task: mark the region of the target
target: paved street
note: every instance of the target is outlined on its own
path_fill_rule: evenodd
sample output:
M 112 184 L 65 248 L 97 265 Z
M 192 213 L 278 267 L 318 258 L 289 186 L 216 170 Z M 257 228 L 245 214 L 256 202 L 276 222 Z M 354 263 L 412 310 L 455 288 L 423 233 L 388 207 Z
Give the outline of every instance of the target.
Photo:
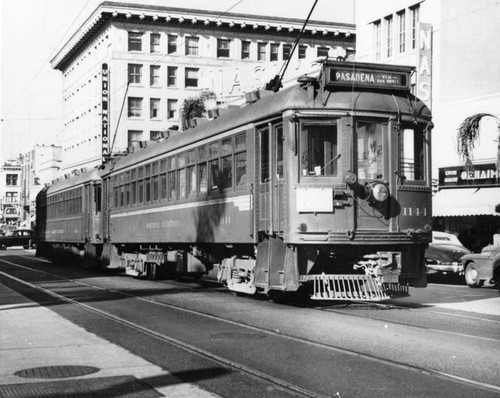
M 152 282 L 115 275 L 97 274 L 71 267 L 57 267 L 33 257 L 30 251 L 12 249 L 0 255 L 1 344 L 0 391 L 2 396 L 60 396 L 93 392 L 93 396 L 244 396 L 384 396 L 462 396 L 463 391 L 472 396 L 497 396 L 500 392 L 497 375 L 500 320 L 498 292 L 491 288 L 473 290 L 461 285 L 432 284 L 426 289 L 411 289 L 412 297 L 390 303 L 372 304 L 337 302 L 304 307 L 296 304 L 281 305 L 265 301 L 234 296 L 212 283 L 162 281 Z

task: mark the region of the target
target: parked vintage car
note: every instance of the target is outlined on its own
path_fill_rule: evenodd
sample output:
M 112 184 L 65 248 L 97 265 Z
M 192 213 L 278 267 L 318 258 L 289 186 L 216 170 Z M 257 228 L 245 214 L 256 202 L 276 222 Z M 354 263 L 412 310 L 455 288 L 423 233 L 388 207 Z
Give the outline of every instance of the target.
M 482 249 L 481 253 L 474 253 L 465 255 L 462 259 L 462 265 L 464 269 L 466 282 L 469 287 L 474 288 L 480 287 L 486 282 L 493 284 L 499 284 L 500 280 L 500 245 L 489 245 Z
M 13 246 L 22 246 L 26 249 L 34 247 L 34 242 L 33 233 L 30 229 L 22 228 L 18 228 L 16 229 L 7 231 L 5 235 L 0 236 L 0 249 L 3 250 Z
M 461 260 L 464 255 L 472 253 L 465 247 L 464 247 L 455 235 L 437 231 L 433 231 L 432 236 L 433 237 L 432 242 L 427 249 L 425 253 L 425 258 L 428 275 L 450 275 L 457 277 L 465 274 Z

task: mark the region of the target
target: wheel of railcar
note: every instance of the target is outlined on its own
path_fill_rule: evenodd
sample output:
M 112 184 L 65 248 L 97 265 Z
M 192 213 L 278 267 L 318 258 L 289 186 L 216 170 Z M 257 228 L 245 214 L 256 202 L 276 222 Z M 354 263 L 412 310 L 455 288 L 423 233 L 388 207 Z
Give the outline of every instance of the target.
M 467 266 L 465 272 L 465 279 L 468 286 L 472 288 L 477 288 L 481 286 L 482 285 L 482 281 L 479 277 L 479 272 L 478 274 L 477 266 L 474 262 L 470 262 Z
M 269 298 L 269 300 L 277 304 L 281 304 L 285 302 L 287 298 L 286 292 L 277 290 L 269 290 L 267 294 Z

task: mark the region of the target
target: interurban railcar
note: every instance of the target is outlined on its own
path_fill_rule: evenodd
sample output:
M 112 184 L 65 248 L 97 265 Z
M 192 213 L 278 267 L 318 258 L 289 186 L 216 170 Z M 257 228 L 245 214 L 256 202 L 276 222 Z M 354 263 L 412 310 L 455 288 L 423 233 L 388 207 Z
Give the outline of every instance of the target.
M 93 233 L 84 233 L 77 247 L 89 256 L 96 256 L 102 264 L 122 268 L 132 275 L 156 277 L 159 271 L 200 276 L 217 266 L 219 279 L 235 292 L 251 294 L 262 293 L 274 296 L 288 292 L 305 291 L 314 299 L 341 299 L 380 300 L 406 293 L 408 284 L 426 286 L 424 251 L 431 238 L 431 172 L 430 167 L 431 115 L 429 109 L 409 91 L 412 67 L 325 61 L 318 77 L 301 77 L 296 85 L 274 93 L 264 91 L 256 94 L 246 106 L 230 110 L 214 119 L 124 156 L 113 159 L 98 172 L 102 182 L 101 219 Z M 67 240 L 64 235 L 73 233 L 60 224 L 55 234 L 47 228 L 44 238 L 48 246 Z M 98 179 L 88 192 L 98 196 Z M 83 218 L 96 215 L 96 211 L 83 213 Z M 45 192 L 50 197 L 57 188 L 50 188 Z M 47 211 L 48 225 L 54 212 Z
M 49 257 L 53 259 L 63 258 L 73 254 L 74 259 L 81 260 L 88 264 L 96 263 L 102 252 L 103 235 L 102 214 L 101 210 L 102 202 L 102 184 L 101 171 L 97 169 L 86 170 L 82 169 L 71 174 L 67 174 L 49 187 L 42 190 L 37 196 L 36 208 L 37 212 L 36 229 L 37 255 Z

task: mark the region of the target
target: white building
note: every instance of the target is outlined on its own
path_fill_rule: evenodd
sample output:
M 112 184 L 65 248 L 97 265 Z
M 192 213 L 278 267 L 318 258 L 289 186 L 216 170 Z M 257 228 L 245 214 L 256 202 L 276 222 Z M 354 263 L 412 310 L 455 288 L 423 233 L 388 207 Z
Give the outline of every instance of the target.
M 433 201 L 434 228 L 475 237 L 477 248 L 492 242 L 492 236 L 500 226 L 500 177 L 499 173 L 500 151 L 500 74 L 498 70 L 500 63 L 500 8 L 497 0 L 426 0 L 422 1 L 392 0 L 381 2 L 358 0 L 356 4 L 357 46 L 356 56 L 359 61 L 383 62 L 414 65 L 417 69 L 414 78 L 415 94 L 428 103 L 433 112 L 433 176 L 439 183 L 439 190 Z M 476 114 L 491 114 L 481 119 L 479 127 L 479 138 L 474 147 L 472 170 L 466 170 L 464 162 L 457 153 L 457 131 L 464 120 Z
M 242 97 L 244 93 L 263 86 L 278 73 L 291 51 L 296 38 L 302 28 L 303 20 L 205 11 L 121 3 L 103 2 L 62 47 L 51 61 L 52 67 L 63 72 L 63 114 L 65 130 L 63 134 L 63 172 L 101 164 L 103 154 L 124 152 L 129 146 L 137 146 L 142 141 L 159 139 L 162 131 L 179 125 L 179 110 L 184 98 L 199 96 L 202 91 L 215 93 L 217 104 L 222 106 Z M 354 50 L 355 34 L 353 24 L 310 21 L 298 46 L 291 59 L 284 82 L 310 70 L 318 56 L 344 56 Z M 102 67 L 106 64 L 108 73 Z
M 20 178 L 21 194 L 21 208 L 25 211 L 21 211 L 21 218 L 25 226 L 30 226 L 31 222 L 35 220 L 36 197 L 45 184 L 49 184 L 59 176 L 61 168 L 62 147 L 54 145 L 36 145 L 32 150 L 20 156 L 21 173 Z
M 21 167 L 18 160 L 7 160 L 0 167 L 0 223 L 5 223 L 10 224 L 19 222 L 21 214 Z

